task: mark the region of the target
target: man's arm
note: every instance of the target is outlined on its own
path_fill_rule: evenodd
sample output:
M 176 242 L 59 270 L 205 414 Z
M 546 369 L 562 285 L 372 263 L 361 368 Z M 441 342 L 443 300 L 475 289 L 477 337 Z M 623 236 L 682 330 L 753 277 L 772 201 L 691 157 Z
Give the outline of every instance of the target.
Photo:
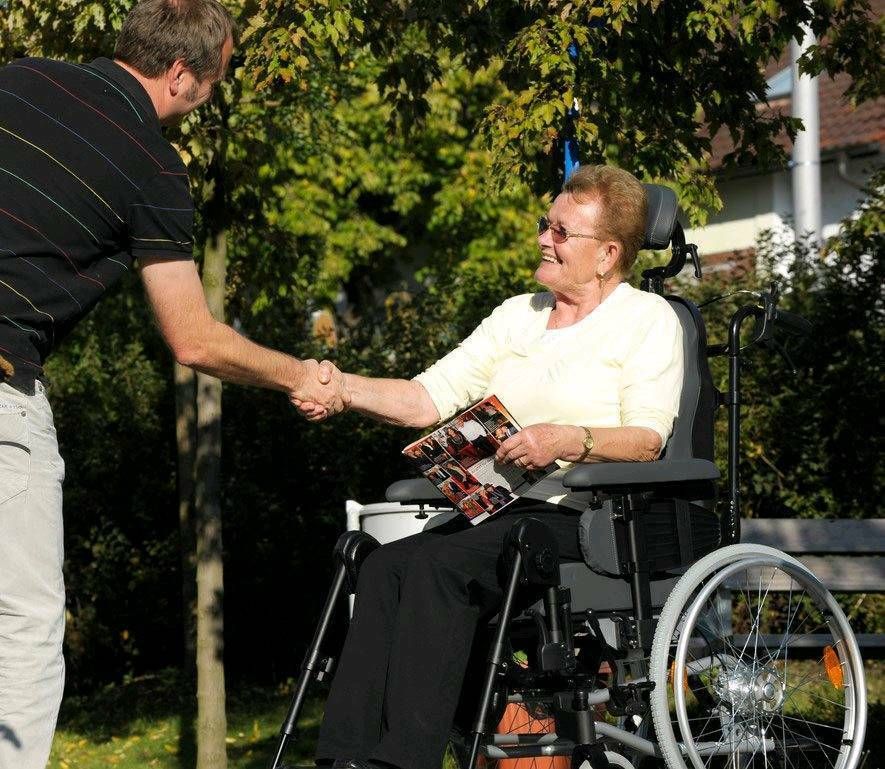
M 143 260 L 141 267 L 142 280 L 161 333 L 179 363 L 224 380 L 286 392 L 292 397 L 311 400 L 335 412 L 343 408 L 340 377 L 333 376 L 331 384 L 320 384 L 321 371 L 316 361 L 301 361 L 291 356 L 257 345 L 236 332 L 229 326 L 216 320 L 209 311 L 195 263 L 188 260 Z

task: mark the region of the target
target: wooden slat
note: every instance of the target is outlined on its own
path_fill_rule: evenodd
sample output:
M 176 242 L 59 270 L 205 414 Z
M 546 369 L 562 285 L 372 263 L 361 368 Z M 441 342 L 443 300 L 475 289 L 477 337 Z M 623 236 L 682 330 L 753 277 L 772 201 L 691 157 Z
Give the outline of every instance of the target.
M 746 519 L 741 522 L 741 541 L 772 546 L 792 554 L 801 553 L 885 553 L 885 518 L 861 520 L 761 519 Z
M 818 649 L 833 642 L 833 636 L 829 634 L 812 634 L 791 638 L 789 642 L 790 649 L 801 648 Z M 856 634 L 855 638 L 859 646 L 863 648 L 880 648 L 885 647 L 885 634 L 870 634 Z M 783 637 L 779 635 L 759 635 L 759 643 L 766 648 L 773 649 L 779 647 Z M 734 636 L 733 644 L 740 648 L 748 639 L 747 635 L 738 634 Z
M 834 556 L 830 557 L 818 556 L 803 556 L 798 558 L 831 592 L 882 592 L 885 587 L 885 556 Z M 738 572 L 726 585 L 732 589 L 757 589 L 759 585 L 758 578 L 746 580 L 743 572 Z M 791 581 L 788 575 L 778 572 L 769 589 L 776 591 L 790 590 Z M 768 584 L 772 572 L 766 569 L 763 578 L 763 590 Z M 796 589 L 795 582 L 791 588 Z

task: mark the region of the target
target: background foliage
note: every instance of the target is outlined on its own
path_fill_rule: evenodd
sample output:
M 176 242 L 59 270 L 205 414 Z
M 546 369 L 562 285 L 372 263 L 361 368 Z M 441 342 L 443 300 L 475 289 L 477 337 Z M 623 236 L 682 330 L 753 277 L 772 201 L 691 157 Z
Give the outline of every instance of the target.
M 683 206 L 694 224 L 720 205 L 709 166 L 710 139 L 720 128 L 729 132 L 736 146 L 726 164 L 757 162 L 763 166 L 784 160 L 778 134 L 794 132 L 798 123 L 788 116 L 759 112 L 757 103 L 766 99 L 763 67 L 783 51 L 806 23 L 822 41 L 804 56 L 803 66 L 808 72 L 851 73 L 848 98 L 860 100 L 882 94 L 882 22 L 872 23 L 867 0 L 760 2 L 753 0 L 474 0 L 462 2 L 363 0 L 359 2 L 260 0 L 257 12 L 249 18 L 246 37 L 250 44 L 249 64 L 262 87 L 279 82 L 305 82 L 313 63 L 333 56 L 346 61 L 355 46 L 366 44 L 383 67 L 377 79 L 385 100 L 396 107 L 394 117 L 407 127 L 432 112 L 427 96 L 446 75 L 449 62 L 472 72 L 496 66 L 506 90 L 495 97 L 478 126 L 484 144 L 493 151 L 491 187 L 499 190 L 515 177 L 529 181 L 536 193 L 549 190 L 554 152 L 567 111 L 577 97 L 583 111 L 574 128 L 587 162 L 611 162 L 627 167 L 650 180 L 661 178 L 677 185 Z M 577 63 L 572 62 L 566 50 L 572 41 L 580 48 Z
M 759 66 L 783 47 L 808 14 L 805 3 L 669 2 L 472 2 L 460 4 L 264 0 L 236 7 L 246 33 L 221 98 L 172 134 L 191 169 L 201 232 L 223 225 L 231 232 L 227 314 L 236 327 L 256 340 L 301 356 L 332 356 L 345 370 L 409 377 L 455 345 L 497 302 L 516 293 L 534 290 L 534 220 L 547 206 L 555 175 L 549 161 L 571 96 L 581 96 L 584 118 L 575 126 L 587 159 L 613 162 L 677 185 L 689 219 L 699 221 L 719 204 L 705 152 L 717 127 L 732 131 L 738 148 L 730 162 L 777 160 L 774 136 L 793 122 L 757 113 L 750 97 L 763 94 Z M 66 494 L 69 686 L 76 690 L 180 662 L 180 572 L 171 363 L 133 278 L 105 301 L 50 361 L 51 395 L 68 472 Z M 774 237 L 762 244 L 759 271 L 725 286 L 711 278 L 679 288 L 700 301 L 736 287 L 762 286 L 776 265 L 790 264 L 783 278 L 786 306 L 809 317 L 816 325 L 815 342 L 796 348 L 797 378 L 773 355 L 756 351 L 747 365 L 745 511 L 748 515 L 855 517 L 881 515 L 881 438 L 871 431 L 881 390 L 878 361 L 882 360 L 882 182 L 878 178 L 862 216 L 846 224 L 825 260 Z M 330 547 L 343 525 L 344 500 L 378 501 L 389 481 L 408 472 L 398 452 L 414 433 L 377 426 L 350 414 L 316 427 L 302 424 L 279 395 L 229 386 L 225 390 L 223 447 L 226 562 L 226 660 L 231 676 L 280 680 L 294 671 L 327 583 Z M 84 60 L 109 51 L 130 0 L 13 0 L 0 15 L 0 62 L 28 53 Z M 812 53 L 807 65 L 852 73 L 851 99 L 881 94 L 881 28 L 862 22 L 864 2 L 812 3 L 815 30 L 829 31 L 828 44 Z M 332 311 L 338 323 L 338 345 L 332 349 L 309 333 L 312 310 Z M 708 307 L 710 336 L 721 339 L 730 308 L 727 302 Z M 577 70 L 564 54 L 570 38 L 583 44 Z M 639 269 L 660 257 L 646 253 Z

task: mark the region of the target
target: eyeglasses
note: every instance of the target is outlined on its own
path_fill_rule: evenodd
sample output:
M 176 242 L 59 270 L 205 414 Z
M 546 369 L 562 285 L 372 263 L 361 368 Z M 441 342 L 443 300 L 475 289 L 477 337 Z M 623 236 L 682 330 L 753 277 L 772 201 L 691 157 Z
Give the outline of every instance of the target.
M 603 240 L 594 235 L 570 232 L 564 228 L 553 225 L 545 215 L 538 219 L 538 235 L 541 235 L 549 229 L 554 243 L 559 244 L 566 242 L 570 238 L 582 238 Z

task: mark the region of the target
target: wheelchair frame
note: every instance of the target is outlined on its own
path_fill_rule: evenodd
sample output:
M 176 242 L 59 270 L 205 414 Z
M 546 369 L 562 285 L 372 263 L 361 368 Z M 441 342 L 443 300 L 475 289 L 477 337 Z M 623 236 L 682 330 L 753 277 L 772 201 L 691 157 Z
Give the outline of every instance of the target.
M 798 335 L 810 332 L 809 323 L 778 308 L 776 287 L 761 295 L 761 306 L 742 306 L 731 318 L 727 344 L 706 347 L 706 355 L 727 355 L 729 362 L 728 392 L 715 392 L 715 406 L 728 406 L 728 499 L 714 539 L 693 543 L 692 506 L 675 499 L 672 513 L 677 531 L 678 550 L 663 557 L 650 548 L 647 531 L 653 503 L 668 485 L 649 479 L 638 486 L 614 474 L 608 482 L 588 484 L 584 466 L 566 475 L 565 485 L 591 493 L 591 508 L 608 502 L 616 535 L 620 577 L 628 579 L 632 608 L 625 611 L 575 613 L 570 588 L 562 586 L 556 540 L 538 518 L 516 521 L 503 546 L 509 575 L 490 650 L 470 744 L 456 745 L 460 765 L 475 769 L 479 760 L 570 755 L 572 769 L 616 766 L 631 769 L 645 756 L 663 759 L 671 769 L 706 769 L 713 756 L 724 756 L 728 769 L 750 766 L 760 749 L 768 767 L 770 720 L 761 728 L 778 695 L 784 701 L 786 681 L 781 681 L 771 659 L 748 672 L 728 653 L 708 642 L 709 656 L 689 661 L 690 631 L 735 571 L 766 568 L 785 572 L 824 606 L 828 623 L 837 639 L 835 651 L 852 699 L 837 760 L 828 764 L 836 769 L 854 769 L 860 760 L 866 716 L 862 661 L 846 618 L 825 588 L 799 562 L 772 548 L 734 544 L 740 539 L 740 482 L 739 475 L 741 327 L 749 317 L 756 323 L 753 343 L 775 344 L 775 327 Z M 349 531 L 340 537 L 334 549 L 335 576 L 268 767 L 283 769 L 282 761 L 311 681 L 325 679 L 333 670 L 334 661 L 320 650 L 342 590 L 353 594 L 361 564 L 379 544 L 365 532 Z M 670 683 L 676 703 L 679 732 L 667 714 L 668 700 L 661 688 L 667 681 L 698 680 L 706 675 L 725 693 L 719 704 L 722 738 L 715 744 L 694 739 L 682 686 Z M 506 658 L 517 590 L 527 585 L 543 589 L 542 609 L 528 612 L 539 637 L 532 667 L 524 671 Z M 493 729 L 507 703 L 528 700 L 545 703 L 555 712 L 556 734 L 497 735 Z M 644 272 L 642 289 L 663 295 L 663 281 L 680 273 L 690 257 L 697 278 L 702 274 L 696 246 L 687 243 L 675 215 L 675 195 L 665 243 L 651 243 L 658 249 L 673 241 L 670 263 Z M 687 477 L 675 482 L 695 484 L 691 498 L 715 501 L 718 470 L 700 472 L 692 465 Z M 653 576 L 690 566 L 671 591 L 657 617 L 652 594 Z M 408 485 L 387 498 L 434 506 L 443 500 L 430 483 Z M 653 712 L 657 741 L 629 729 L 638 717 L 648 725 Z M 612 676 L 611 685 L 596 686 L 601 662 L 607 662 Z M 622 722 L 617 726 L 595 717 L 595 709 L 602 705 Z M 579 618 L 586 632 L 575 636 L 574 619 Z M 737 715 L 751 713 L 736 732 Z M 610 749 L 618 744 L 630 757 Z M 722 742 L 729 729 L 731 742 Z

